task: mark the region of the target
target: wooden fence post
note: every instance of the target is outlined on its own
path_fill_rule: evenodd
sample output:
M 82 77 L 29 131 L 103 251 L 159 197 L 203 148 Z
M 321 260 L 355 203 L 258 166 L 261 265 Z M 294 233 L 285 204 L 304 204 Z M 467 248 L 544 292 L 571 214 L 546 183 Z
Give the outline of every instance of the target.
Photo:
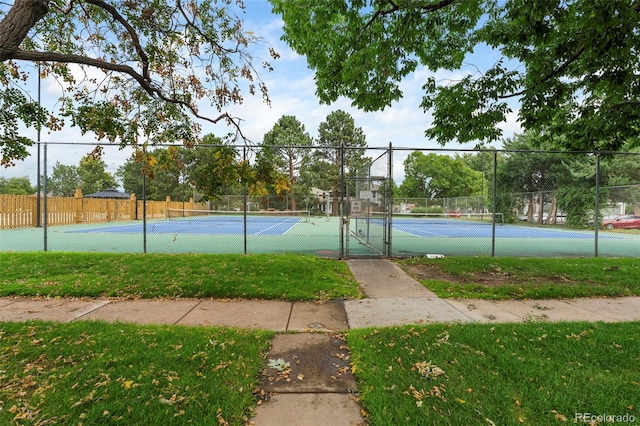
M 83 221 L 83 196 L 81 188 L 76 188 L 74 195 L 75 213 L 75 222 L 78 223 L 82 223 Z
M 131 220 L 137 220 L 136 210 L 137 204 L 137 200 L 136 196 L 133 192 L 130 196 L 129 209 L 129 215 Z

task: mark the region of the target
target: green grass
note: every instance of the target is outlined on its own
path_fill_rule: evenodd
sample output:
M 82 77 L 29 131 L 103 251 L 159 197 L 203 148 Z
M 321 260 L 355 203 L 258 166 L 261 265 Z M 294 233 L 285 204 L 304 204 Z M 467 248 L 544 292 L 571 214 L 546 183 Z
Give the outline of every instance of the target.
M 363 297 L 359 287 L 344 262 L 307 255 L 263 255 L 149 254 L 85 253 L 23 253 L 0 253 L 0 296 L 98 297 L 149 298 L 229 298 L 295 300 L 351 299 Z
M 371 425 L 436 424 L 532 425 L 572 423 L 577 413 L 628 415 L 640 420 L 640 323 L 528 323 L 520 324 L 446 324 L 351 330 L 346 335 L 363 405 Z M 253 394 L 273 332 L 211 327 L 145 326 L 96 322 L 50 323 L 41 322 L 17 323 L 0 323 L 0 424 L 235 424 L 246 424 L 257 401 Z M 201 297 L 300 300 L 348 299 L 362 296 L 345 262 L 302 255 L 179 255 L 87 253 L 1 253 L 0 258 L 0 296 L 195 298 Z M 640 265 L 633 259 L 524 259 L 462 258 L 398 260 L 402 267 L 433 265 L 448 279 L 420 281 L 443 297 L 468 297 L 493 299 L 639 295 L 640 291 Z M 482 285 L 481 278 L 494 277 L 494 286 Z
M 637 259 L 625 258 L 498 258 L 476 257 L 450 257 L 439 259 L 421 258 L 398 259 L 397 263 L 405 270 L 417 267 L 424 267 L 424 275 L 414 275 L 423 285 L 443 298 L 512 299 L 551 299 L 555 298 L 640 296 L 640 264 Z
M 361 401 L 372 425 L 418 424 L 423 425 L 534 425 L 572 424 L 578 413 L 634 416 L 637 422 L 640 417 L 640 323 L 570 323 L 480 324 L 411 326 L 383 329 L 357 329 L 348 332 L 347 339 L 352 355 L 352 365 L 358 380 Z
M 223 424 L 242 425 L 251 417 L 257 378 L 263 366 L 262 356 L 268 349 L 273 333 L 214 327 L 141 326 L 95 322 L 57 323 L 0 323 L 0 424 L 78 424 L 179 425 L 185 424 L 206 425 Z

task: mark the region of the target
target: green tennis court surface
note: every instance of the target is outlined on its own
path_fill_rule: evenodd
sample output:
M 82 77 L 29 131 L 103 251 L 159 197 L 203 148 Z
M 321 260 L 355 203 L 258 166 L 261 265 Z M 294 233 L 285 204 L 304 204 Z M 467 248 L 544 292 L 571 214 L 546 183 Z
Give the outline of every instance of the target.
M 168 220 L 148 220 L 144 231 L 142 221 L 117 222 L 49 227 L 22 229 L 0 230 L 0 251 L 42 251 L 46 245 L 48 251 L 75 251 L 144 252 L 173 253 L 308 253 L 330 257 L 379 255 L 379 243 L 387 237 L 382 223 L 370 220 L 363 224 L 352 218 L 342 230 L 339 218 L 303 214 L 290 216 L 283 213 L 258 217 L 236 213 L 211 217 L 179 217 Z M 594 256 L 597 250 L 598 256 L 640 257 L 640 231 L 599 231 L 597 240 L 594 230 L 573 230 L 560 227 L 531 226 L 515 224 L 494 225 L 490 222 L 467 221 L 464 217 L 446 219 L 440 223 L 393 217 L 392 222 L 391 246 L 393 256 L 414 256 L 435 253 L 450 256 L 470 255 L 523 256 Z

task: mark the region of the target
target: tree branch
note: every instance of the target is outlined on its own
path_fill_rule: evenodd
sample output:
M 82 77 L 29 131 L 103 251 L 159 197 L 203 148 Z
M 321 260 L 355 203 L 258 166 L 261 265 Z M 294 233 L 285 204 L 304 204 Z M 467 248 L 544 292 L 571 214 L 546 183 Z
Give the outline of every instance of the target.
M 149 68 L 149 59 L 141 44 L 137 33 L 134 29 L 115 8 L 115 7 L 100 0 L 84 0 L 88 3 L 105 10 L 118 22 L 124 27 L 131 38 L 134 47 L 142 63 L 142 75 L 145 80 L 150 81 Z
M 538 85 L 544 83 L 548 81 L 558 75 L 562 73 L 574 62 L 578 59 L 586 49 L 586 42 L 569 58 L 559 67 L 557 69 L 553 70 L 546 75 L 540 80 L 535 84 Z M 526 93 L 529 89 L 523 89 L 521 91 L 506 95 L 499 96 L 498 99 L 505 99 L 513 97 L 520 96 Z
M 167 96 L 160 89 L 130 66 L 112 63 L 93 58 L 78 55 L 47 52 L 23 51 L 19 50 L 11 58 L 18 60 L 24 60 L 34 62 L 46 62 L 73 63 L 81 65 L 85 65 L 128 75 L 137 81 L 141 88 L 151 96 L 155 96 L 166 102 L 183 106 L 189 109 L 194 116 L 198 118 L 215 124 L 224 119 L 235 126 L 239 132 L 238 120 L 231 117 L 228 113 L 224 113 L 215 118 L 212 118 L 200 115 L 196 106 L 187 102 Z

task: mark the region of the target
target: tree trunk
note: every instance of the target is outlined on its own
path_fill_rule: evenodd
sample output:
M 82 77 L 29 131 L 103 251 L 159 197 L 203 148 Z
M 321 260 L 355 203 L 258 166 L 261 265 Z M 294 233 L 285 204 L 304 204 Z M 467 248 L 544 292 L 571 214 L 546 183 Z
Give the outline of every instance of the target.
M 0 23 L 0 63 L 11 59 L 29 32 L 39 20 L 47 14 L 48 8 L 49 0 L 15 0 L 13 5 Z

